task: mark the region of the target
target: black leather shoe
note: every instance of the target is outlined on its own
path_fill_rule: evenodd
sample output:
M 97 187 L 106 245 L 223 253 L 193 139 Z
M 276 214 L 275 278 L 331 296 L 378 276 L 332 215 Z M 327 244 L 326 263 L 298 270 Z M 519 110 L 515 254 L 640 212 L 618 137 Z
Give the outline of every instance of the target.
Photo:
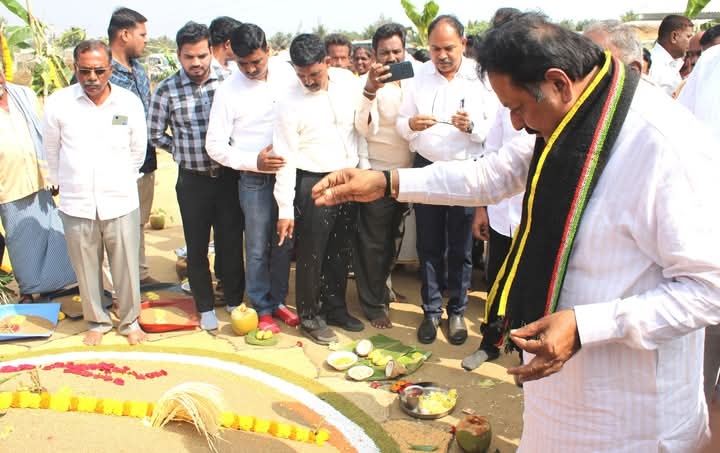
M 448 322 L 448 340 L 451 344 L 455 345 L 459 345 L 463 344 L 466 340 L 468 335 L 466 323 L 463 315 L 450 315 Z
M 428 317 L 424 317 L 424 318 L 417 330 L 417 335 L 418 339 L 421 343 L 428 344 L 432 343 L 435 341 L 437 333 L 437 328 L 439 324 L 439 318 Z
M 347 313 L 343 313 L 337 314 L 327 315 L 326 320 L 328 325 L 339 327 L 347 331 L 355 332 L 359 332 L 364 330 L 364 324 L 363 322 Z

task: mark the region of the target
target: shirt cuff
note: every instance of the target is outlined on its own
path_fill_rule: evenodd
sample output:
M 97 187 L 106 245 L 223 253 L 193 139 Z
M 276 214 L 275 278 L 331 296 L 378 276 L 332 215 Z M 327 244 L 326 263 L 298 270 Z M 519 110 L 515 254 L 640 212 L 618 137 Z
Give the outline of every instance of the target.
M 594 344 L 606 343 L 615 339 L 620 338 L 620 330 L 617 325 L 616 316 L 617 306 L 620 300 L 616 300 L 609 302 L 574 306 L 577 329 L 581 343 L 583 347 Z
M 292 206 L 284 207 L 286 206 L 281 206 L 278 210 L 278 219 L 285 219 L 294 220 L 294 207 Z
M 418 168 L 414 169 L 397 169 L 398 175 L 398 195 L 397 197 L 398 201 L 408 201 L 408 196 L 419 193 L 427 193 L 427 183 L 425 178 L 421 174 L 424 168 Z

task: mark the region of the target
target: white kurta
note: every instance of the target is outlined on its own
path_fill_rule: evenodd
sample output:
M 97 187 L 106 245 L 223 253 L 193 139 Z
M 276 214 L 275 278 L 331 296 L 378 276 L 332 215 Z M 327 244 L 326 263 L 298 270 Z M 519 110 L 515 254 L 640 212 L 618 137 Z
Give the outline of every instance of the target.
M 692 452 L 708 437 L 707 412 L 702 387 L 703 326 L 720 323 L 720 240 L 717 209 L 719 161 L 718 144 L 689 112 L 657 89 L 641 82 L 609 161 L 585 210 L 570 258 L 558 309 L 575 309 L 582 348 L 558 373 L 524 385 L 525 405 L 521 452 Z M 445 162 L 421 169 L 400 170 L 400 198 L 405 201 L 474 205 L 490 204 L 517 185 L 529 165 L 529 152 L 511 149 L 479 159 L 476 164 Z

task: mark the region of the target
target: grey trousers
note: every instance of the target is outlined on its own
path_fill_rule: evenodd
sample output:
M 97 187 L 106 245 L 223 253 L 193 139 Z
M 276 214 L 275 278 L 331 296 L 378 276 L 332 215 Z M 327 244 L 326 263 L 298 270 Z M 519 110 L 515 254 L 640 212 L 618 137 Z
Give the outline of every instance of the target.
M 153 202 L 154 197 L 155 171 L 143 174 L 137 182 L 140 205 L 140 213 L 139 222 L 140 226 L 139 259 L 139 265 L 140 281 L 150 276 L 145 250 L 145 236 L 144 225 L 148 222 Z
M 139 255 L 140 225 L 139 210 L 135 209 L 128 214 L 117 218 L 106 220 L 78 218 L 61 213 L 69 255 L 78 280 L 84 319 L 88 322 L 90 331 L 106 332 L 112 329 L 112 322 L 108 312 L 103 306 L 103 294 L 102 273 L 103 249 L 107 250 L 111 273 L 118 302 L 119 334 L 126 335 L 139 328 L 137 321 L 140 311 Z
M 718 373 L 720 369 L 720 325 L 705 327 L 704 367 L 704 390 L 708 407 L 715 397 L 716 393 L 716 388 L 718 381 Z

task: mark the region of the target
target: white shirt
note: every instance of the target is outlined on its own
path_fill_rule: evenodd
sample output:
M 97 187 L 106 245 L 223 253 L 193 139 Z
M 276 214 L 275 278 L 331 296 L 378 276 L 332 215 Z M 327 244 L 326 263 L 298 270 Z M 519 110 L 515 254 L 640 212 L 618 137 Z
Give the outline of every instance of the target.
M 366 157 L 367 151 L 366 141 L 354 129 L 355 106 L 362 91 L 358 78 L 351 72 L 344 69 L 328 68 L 329 80 L 328 89 L 312 93 L 299 83 L 289 93 L 279 106 L 277 112 L 273 137 L 274 152 L 286 159 L 286 165 L 277 173 L 274 193 L 279 209 L 279 219 L 293 219 L 296 169 L 319 173 L 324 173 L 356 166 L 359 160 L 359 154 Z
M 535 135 L 528 134 L 525 130 L 516 130 L 512 125 L 509 108 L 500 106 L 495 117 L 494 123 L 490 130 L 485 145 L 486 155 L 498 152 L 503 146 L 518 147 L 524 147 L 532 151 L 535 143 Z M 504 199 L 496 204 L 487 206 L 488 216 L 490 227 L 497 232 L 508 237 L 512 237 L 521 220 L 523 191 L 509 198 Z
M 574 309 L 582 347 L 557 374 L 524 384 L 524 425 L 520 451 L 543 452 L 692 452 L 708 438 L 707 412 L 702 385 L 703 327 L 720 323 L 720 237 L 717 233 L 718 144 L 687 110 L 642 81 L 608 162 L 587 205 L 575 240 L 557 309 Z M 531 153 L 510 149 L 478 160 L 474 166 L 455 162 L 437 164 L 421 169 L 400 170 L 400 200 L 409 201 L 475 205 L 492 203 L 504 188 L 496 183 L 508 171 L 520 172 L 515 166 L 526 169 Z
M 416 152 L 431 161 L 463 160 L 481 155 L 483 151 L 483 146 L 498 107 L 499 103 L 488 82 L 479 80 L 476 71 L 476 63 L 463 56 L 460 68 L 450 82 L 438 72 L 432 61 L 425 62 L 416 72 L 411 89 L 407 90 L 396 122 L 397 132 L 409 142 L 411 151 Z M 467 111 L 474 126 L 471 134 L 460 131 L 455 126 L 439 123 L 425 130 L 416 132 L 410 129 L 409 120 L 417 114 L 432 115 L 439 121 L 450 122 L 451 117 L 460 109 Z
M 137 184 L 138 172 L 144 161 L 147 143 L 147 128 L 144 108 L 140 100 L 134 93 L 116 85 L 110 84 L 111 90 L 109 97 L 98 107 L 85 94 L 80 84 L 75 84 L 55 92 L 46 99 L 43 122 L 43 139 L 49 172 L 48 179 L 50 183 L 60 187 L 60 210 L 70 216 L 95 220 L 104 220 L 118 218 L 131 212 L 139 207 Z
M 700 57 L 678 99 L 680 103 L 684 105 L 709 127 L 720 141 L 720 45 L 716 45 L 705 51 Z
M 220 85 L 216 91 L 209 118 L 209 125 L 206 138 L 206 149 L 209 156 L 220 164 L 234 169 L 258 172 L 257 159 L 259 153 L 272 143 L 273 127 L 276 104 L 287 96 L 288 91 L 299 84 L 291 65 L 271 58 L 268 63 L 267 81 L 249 79 L 240 72 L 234 73 Z
M 651 52 L 651 59 L 652 63 L 648 75 L 658 86 L 670 96 L 672 96 L 682 81 L 682 78 L 679 72 L 683 64 L 683 58 L 674 59 L 661 44 L 656 43 Z
M 412 157 L 407 140 L 398 134 L 395 125 L 404 94 L 412 83 L 411 79 L 401 81 L 400 85 L 393 83 L 388 83 L 378 90 L 373 101 L 361 94 L 355 121 L 355 129 L 367 139 L 368 154 L 367 159 L 361 159 L 358 167 L 385 170 L 408 167 L 412 165 Z M 365 86 L 367 79 L 367 73 L 361 77 L 361 86 Z

